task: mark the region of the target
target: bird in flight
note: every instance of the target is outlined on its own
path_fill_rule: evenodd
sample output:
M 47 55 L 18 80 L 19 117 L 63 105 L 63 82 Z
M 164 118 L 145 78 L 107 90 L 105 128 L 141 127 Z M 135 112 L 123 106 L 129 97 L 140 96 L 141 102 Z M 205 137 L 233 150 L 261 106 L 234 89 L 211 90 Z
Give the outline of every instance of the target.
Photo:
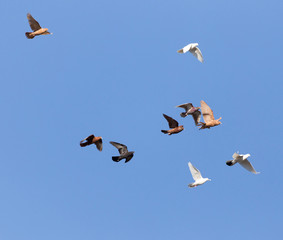
M 211 181 L 211 179 L 207 178 L 203 178 L 199 170 L 192 165 L 190 161 L 188 164 L 188 165 L 193 178 L 195 181 L 195 182 L 188 185 L 188 187 L 192 188 L 203 184 L 208 181 Z
M 131 160 L 134 154 L 134 151 L 129 152 L 126 145 L 123 145 L 123 144 L 111 141 L 110 142 L 113 146 L 117 148 L 120 154 L 120 156 L 113 156 L 112 159 L 113 161 L 118 162 L 125 158 L 126 159 L 125 162 L 126 163 Z
M 247 170 L 255 174 L 259 174 L 259 172 L 256 172 L 256 171 L 248 160 L 248 157 L 250 157 L 250 154 L 244 154 L 234 153 L 232 157 L 233 157 L 233 160 L 230 160 L 225 163 L 229 166 L 232 166 L 237 163 L 238 163 Z
M 174 119 L 164 114 L 163 115 L 164 117 L 168 122 L 170 130 L 161 130 L 161 132 L 165 133 L 163 134 L 173 135 L 171 134 L 176 134 L 184 130 L 184 129 L 183 125 L 179 126 L 179 123 Z
M 191 43 L 189 44 L 183 48 L 177 51 L 179 53 L 185 53 L 189 51 L 190 52 L 201 62 L 203 62 L 203 58 L 202 54 L 200 50 L 197 46 L 198 46 L 198 43 Z
M 207 104 L 203 101 L 201 101 L 201 110 L 203 117 L 205 123 L 201 122 L 200 121 L 201 126 L 200 129 L 210 128 L 221 124 L 220 120 L 223 119 L 220 117 L 219 119 L 215 120 L 213 113 L 213 112 Z
M 89 136 L 81 141 L 80 140 L 80 145 L 81 147 L 85 147 L 92 144 L 95 144 L 98 150 L 101 151 L 102 151 L 103 145 L 102 141 L 102 137 L 96 137 L 93 135 L 91 135 Z
M 184 108 L 185 110 L 185 112 L 180 113 L 181 118 L 182 117 L 185 117 L 189 115 L 193 115 L 192 116 L 195 122 L 195 125 L 198 125 L 200 121 L 201 116 L 201 112 L 199 111 L 200 107 L 194 107 L 192 103 L 184 103 L 186 104 L 182 104 L 175 107 Z
M 38 22 L 34 19 L 30 13 L 28 13 L 27 16 L 29 23 L 30 26 L 33 31 L 34 32 L 26 32 L 25 34 L 28 39 L 32 39 L 36 36 L 41 35 L 53 34 L 49 32 L 48 33 L 48 28 L 42 28 Z

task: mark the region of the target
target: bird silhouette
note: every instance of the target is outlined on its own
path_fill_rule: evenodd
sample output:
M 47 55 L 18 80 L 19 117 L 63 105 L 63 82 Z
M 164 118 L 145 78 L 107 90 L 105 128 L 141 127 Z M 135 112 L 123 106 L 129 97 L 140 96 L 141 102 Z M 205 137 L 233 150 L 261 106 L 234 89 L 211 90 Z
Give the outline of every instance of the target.
M 125 158 L 125 163 L 129 162 L 132 158 L 134 154 L 134 151 L 129 152 L 126 145 L 123 145 L 123 144 L 111 141 L 110 142 L 113 146 L 117 148 L 120 154 L 120 156 L 113 156 L 112 159 L 113 161 L 118 162 Z
M 223 119 L 220 117 L 219 119 L 215 120 L 214 117 L 213 112 L 207 104 L 203 101 L 201 101 L 201 110 L 203 117 L 205 123 L 201 122 L 200 121 L 201 126 L 200 129 L 210 128 L 221 124 L 221 122 L 219 120 Z
M 168 122 L 170 130 L 161 130 L 161 132 L 165 133 L 163 134 L 173 135 L 171 134 L 176 134 L 184 130 L 184 129 L 183 125 L 179 126 L 179 123 L 174 119 L 164 114 L 163 115 L 164 117 Z
M 198 46 L 198 43 L 191 43 L 189 44 L 183 48 L 177 51 L 179 53 L 185 53 L 189 51 L 201 62 L 203 62 L 203 58 L 202 54 L 200 50 L 197 46 Z
M 200 120 L 201 116 L 201 112 L 199 111 L 200 107 L 194 107 L 192 103 L 184 103 L 186 104 L 182 104 L 175 107 L 177 107 L 185 109 L 185 112 L 180 113 L 181 118 L 182 117 L 185 117 L 189 115 L 193 115 L 192 116 L 195 122 L 195 125 L 199 125 Z
M 188 164 L 188 165 L 193 178 L 195 181 L 194 183 L 188 184 L 188 187 L 192 188 L 203 184 L 208 181 L 211 181 L 211 179 L 207 178 L 203 178 L 199 170 L 192 165 L 190 161 Z
M 234 153 L 232 157 L 233 157 L 233 160 L 230 160 L 225 163 L 229 166 L 232 166 L 237 163 L 238 163 L 247 170 L 255 174 L 257 174 L 260 172 L 256 172 L 256 171 L 248 160 L 248 157 L 250 157 L 250 154 L 244 154 Z
M 27 16 L 29 23 L 30 26 L 33 31 L 34 32 L 26 32 L 25 34 L 28 39 L 32 39 L 36 36 L 40 35 L 44 35 L 53 34 L 49 32 L 48 33 L 48 28 L 42 28 L 38 22 L 34 19 L 30 13 L 28 13 Z
M 98 150 L 101 151 L 102 151 L 103 145 L 102 141 L 102 137 L 96 137 L 93 135 L 91 135 L 89 136 L 81 141 L 80 140 L 80 145 L 81 147 L 85 147 L 92 144 L 95 144 Z

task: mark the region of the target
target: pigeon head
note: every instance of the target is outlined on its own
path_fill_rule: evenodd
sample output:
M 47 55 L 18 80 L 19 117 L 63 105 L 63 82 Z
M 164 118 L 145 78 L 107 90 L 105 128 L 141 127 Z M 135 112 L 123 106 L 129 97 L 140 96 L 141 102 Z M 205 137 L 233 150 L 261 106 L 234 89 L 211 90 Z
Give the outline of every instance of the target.
M 233 160 L 230 160 L 226 162 L 226 165 L 231 166 L 232 166 L 236 163 L 233 162 Z
M 182 125 L 178 127 L 182 130 L 184 130 L 184 126 Z

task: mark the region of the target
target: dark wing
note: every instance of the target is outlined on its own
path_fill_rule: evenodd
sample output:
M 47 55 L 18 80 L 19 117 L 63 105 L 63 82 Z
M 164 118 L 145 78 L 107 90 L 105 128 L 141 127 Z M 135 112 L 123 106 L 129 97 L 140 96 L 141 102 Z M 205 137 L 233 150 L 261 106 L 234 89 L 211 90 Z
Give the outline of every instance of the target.
M 120 154 L 124 154 L 128 152 L 127 147 L 127 146 L 116 142 L 110 141 L 110 142 L 113 146 L 117 148 Z
M 185 103 L 187 104 L 182 104 L 175 107 L 178 107 L 183 108 L 187 111 L 186 112 L 190 110 L 193 106 L 192 103 Z
M 98 150 L 101 151 L 102 151 L 103 147 L 102 139 L 99 139 L 99 140 L 95 142 L 95 144 Z
M 126 157 L 126 159 L 125 163 L 126 163 L 132 159 L 134 155 L 133 153 L 131 154 L 130 155 Z
M 37 31 L 37 30 L 41 29 L 41 27 L 37 21 L 31 16 L 32 15 L 28 13 L 27 16 L 30 26 L 33 31 Z
M 83 147 L 87 146 L 91 144 L 94 137 L 94 135 L 91 135 L 81 141 L 80 142 L 80 146 Z
M 197 111 L 195 111 L 192 115 L 195 122 L 196 127 L 199 123 L 201 118 L 201 113 L 198 109 Z
M 214 118 L 213 112 L 207 104 L 203 101 L 201 101 L 201 110 L 203 117 L 203 118 L 206 123 L 211 121 L 215 119 Z
M 172 128 L 178 127 L 178 125 L 179 125 L 177 121 L 170 117 L 164 114 L 163 113 L 164 118 L 168 121 L 169 127 Z

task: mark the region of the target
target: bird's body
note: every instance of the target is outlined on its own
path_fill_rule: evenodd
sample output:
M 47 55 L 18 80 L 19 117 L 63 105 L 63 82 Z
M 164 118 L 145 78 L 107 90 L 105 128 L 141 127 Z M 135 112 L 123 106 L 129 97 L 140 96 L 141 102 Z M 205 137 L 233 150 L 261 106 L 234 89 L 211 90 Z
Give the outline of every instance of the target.
M 204 122 L 200 122 L 201 126 L 200 129 L 210 128 L 221 124 L 220 120 L 223 119 L 220 117 L 219 119 L 215 120 L 214 117 L 213 112 L 207 104 L 203 101 L 201 101 L 201 111 L 203 116 Z
M 179 53 L 185 53 L 189 51 L 201 62 L 203 62 L 203 57 L 201 52 L 199 48 L 198 47 L 198 43 L 191 43 L 189 44 L 183 48 L 177 51 Z
M 201 112 L 199 111 L 200 107 L 195 107 L 191 104 L 193 103 L 185 103 L 187 104 L 182 104 L 175 107 L 185 108 L 185 112 L 180 113 L 181 118 L 182 117 L 185 117 L 189 115 L 193 115 L 192 116 L 195 122 L 195 125 L 198 125 L 200 121 L 201 116 Z
M 250 154 L 244 154 L 234 153 L 232 157 L 233 157 L 233 160 L 230 160 L 225 163 L 229 166 L 232 166 L 237 163 L 238 163 L 247 170 L 255 174 L 257 174 L 260 172 L 256 172 L 256 171 L 248 160 L 248 157 L 250 157 Z
M 31 16 L 32 15 L 28 13 L 27 16 L 30 26 L 33 31 L 34 32 L 26 32 L 25 34 L 28 39 L 32 39 L 36 36 L 40 35 L 44 35 L 53 34 L 48 31 L 48 28 L 41 28 L 41 27 L 37 21 Z
M 211 181 L 211 179 L 207 178 L 203 178 L 199 170 L 196 168 L 189 162 L 188 165 L 193 178 L 195 181 L 195 182 L 188 185 L 191 188 L 201 185 L 208 181 Z
M 163 134 L 173 135 L 171 134 L 176 134 L 184 130 L 184 129 L 183 125 L 180 125 L 179 127 L 179 123 L 174 119 L 164 114 L 163 113 L 164 118 L 168 121 L 169 127 L 172 129 L 166 130 L 161 130 L 161 132 L 165 133 Z
M 113 146 L 117 148 L 120 154 L 120 156 L 113 156 L 112 159 L 113 161 L 118 162 L 122 160 L 122 159 L 126 159 L 125 162 L 126 163 L 131 160 L 134 154 L 134 151 L 129 152 L 126 145 L 121 144 L 116 142 L 110 141 L 110 142 Z
M 101 151 L 102 151 L 103 145 L 102 141 L 102 137 L 98 136 L 100 137 L 96 137 L 93 135 L 91 135 L 89 136 L 81 141 L 80 140 L 80 145 L 81 147 L 85 147 L 92 144 L 95 144 L 98 150 Z

